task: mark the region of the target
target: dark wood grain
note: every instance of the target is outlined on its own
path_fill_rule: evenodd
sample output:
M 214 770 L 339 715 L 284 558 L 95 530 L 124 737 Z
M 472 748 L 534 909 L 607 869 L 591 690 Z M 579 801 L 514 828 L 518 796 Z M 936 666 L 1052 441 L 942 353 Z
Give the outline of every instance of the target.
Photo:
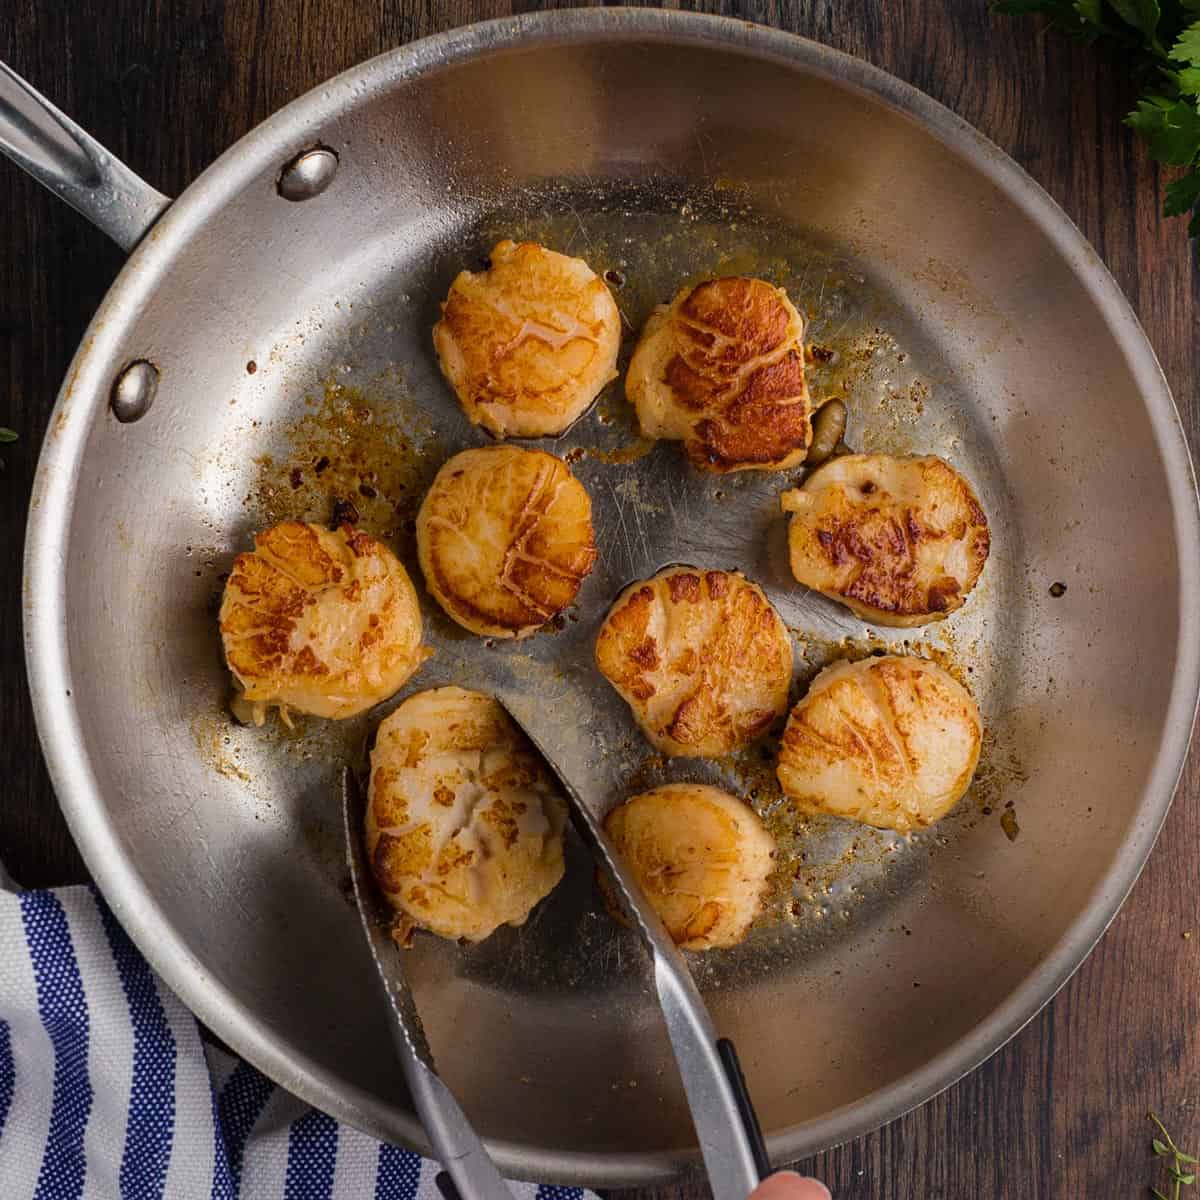
M 1181 1137 L 1200 1138 L 1200 934 L 1195 877 L 1200 855 L 1200 759 L 1194 753 L 1164 835 L 1133 895 L 1093 955 L 1053 1004 L 991 1061 L 928 1105 L 876 1133 L 803 1164 L 828 1181 L 839 1198 L 1112 1198 L 1142 1196 L 1156 1169 L 1148 1147 L 1147 1107 L 1158 1109 Z M 1194 446 L 1196 436 L 1197 282 L 1180 223 L 1158 217 L 1164 180 L 1119 123 L 1131 100 L 1129 88 L 1095 52 L 1044 33 L 1036 21 L 992 16 L 981 0 L 763 0 L 685 5 L 779 25 L 864 57 L 922 88 L 973 123 L 1022 163 L 1082 228 L 1133 302 L 1161 358 Z M 480 18 L 556 5 L 479 0 L 80 0 L 68 5 L 8 0 L 0 8 L 0 55 L 163 191 L 177 192 L 223 149 L 284 102 L 367 56 L 428 33 Z M 103 237 L 19 173 L 0 162 L 0 422 L 20 430 L 21 442 L 0 452 L 0 543 L 8 564 L 0 578 L 0 856 L 27 885 L 84 878 L 39 757 L 22 664 L 20 558 L 27 500 L 39 442 L 55 392 L 87 321 L 120 266 L 121 256 Z

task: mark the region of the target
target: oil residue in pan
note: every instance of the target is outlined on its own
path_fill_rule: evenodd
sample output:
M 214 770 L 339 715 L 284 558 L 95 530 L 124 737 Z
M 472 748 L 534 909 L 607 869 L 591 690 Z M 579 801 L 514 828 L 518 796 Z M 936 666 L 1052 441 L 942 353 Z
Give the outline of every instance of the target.
M 332 375 L 324 381 L 320 394 L 305 396 L 305 415 L 286 429 L 287 449 L 281 461 L 268 454 L 256 460 L 260 471 L 254 492 L 245 499 L 265 525 L 286 519 L 331 520 L 338 514 L 386 539 L 397 550 L 412 548 L 412 526 L 421 500 L 445 454 L 435 431 L 415 418 L 402 425 L 396 420 L 395 407 L 386 397 L 386 380 L 376 378 L 368 390 L 341 383 Z M 402 388 L 402 376 L 395 379 Z
M 862 263 L 800 231 L 765 222 L 718 190 L 707 196 L 593 194 L 586 188 L 550 188 L 513 206 L 483 213 L 456 240 L 430 247 L 369 287 L 370 304 L 346 302 L 326 318 L 300 396 L 282 408 L 244 502 L 245 529 L 286 517 L 328 521 L 335 497 L 352 499 L 363 526 L 389 539 L 420 581 L 412 553 L 411 522 L 423 490 L 445 457 L 487 439 L 466 423 L 434 360 L 429 333 L 450 280 L 463 267 L 476 268 L 500 238 L 537 241 L 583 258 L 609 280 L 623 317 L 622 372 L 645 317 L 680 287 L 715 274 L 751 274 L 784 286 L 807 318 L 813 402 L 841 396 L 849 408 L 848 442 L 862 450 L 941 454 L 972 479 L 990 516 L 994 548 L 983 578 L 963 610 L 946 622 L 882 640 L 850 614 L 791 582 L 777 494 L 800 479 L 800 472 L 705 475 L 689 469 L 678 446 L 642 440 L 618 380 L 564 437 L 541 444 L 567 459 L 592 496 L 601 558 L 568 618 L 526 642 L 490 644 L 462 633 L 423 595 L 427 639 L 437 652 L 405 692 L 447 683 L 537 694 L 563 731 L 591 730 L 587 756 L 561 764 L 577 778 L 586 775 L 609 802 L 669 778 L 712 781 L 746 798 L 764 815 L 780 846 L 770 910 L 743 947 L 695 960 L 705 986 L 718 987 L 844 938 L 856 923 L 884 920 L 893 897 L 921 885 L 931 859 L 976 836 L 1005 837 L 1000 825 L 1007 787 L 1023 777 L 1006 723 L 1011 681 L 1006 663 L 1022 644 L 1025 594 L 1019 537 L 1005 522 L 1010 507 L 985 425 L 965 383 L 941 360 L 917 313 L 900 305 Z M 795 700 L 816 671 L 834 659 L 887 649 L 933 656 L 973 689 L 989 732 L 973 791 L 937 829 L 906 838 L 830 819 L 796 816 L 780 795 L 773 768 L 774 737 L 720 762 L 658 759 L 592 663 L 592 639 L 609 605 L 625 584 L 675 561 L 742 571 L 763 586 L 796 638 Z M 480 946 L 462 949 L 459 970 L 487 986 L 552 992 L 620 978 L 632 943 L 602 914 L 585 854 L 575 846 L 566 881 L 522 929 L 504 929 Z M 339 725 L 312 722 L 298 737 L 280 729 L 233 732 L 234 741 L 256 738 L 325 764 L 331 787 L 336 765 L 361 751 L 381 712 Z

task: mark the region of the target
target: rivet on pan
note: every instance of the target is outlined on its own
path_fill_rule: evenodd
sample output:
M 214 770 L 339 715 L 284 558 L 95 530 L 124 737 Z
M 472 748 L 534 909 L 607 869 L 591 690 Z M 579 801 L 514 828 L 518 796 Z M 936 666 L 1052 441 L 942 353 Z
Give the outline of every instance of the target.
M 332 181 L 337 171 L 339 163 L 337 154 L 329 148 L 318 146 L 301 153 L 284 168 L 278 180 L 277 188 L 280 195 L 287 200 L 297 202 L 310 199 L 322 193 Z
M 122 423 L 134 422 L 145 416 L 154 401 L 159 379 L 158 370 L 148 361 L 140 360 L 134 362 L 122 371 L 113 386 L 110 403 L 113 414 Z

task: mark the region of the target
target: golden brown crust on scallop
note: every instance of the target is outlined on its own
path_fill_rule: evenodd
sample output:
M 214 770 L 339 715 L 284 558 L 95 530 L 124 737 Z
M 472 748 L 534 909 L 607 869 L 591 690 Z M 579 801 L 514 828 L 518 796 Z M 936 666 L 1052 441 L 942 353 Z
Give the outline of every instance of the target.
M 659 309 L 648 321 L 632 359 L 626 381 L 626 392 L 635 406 L 646 437 L 682 439 L 690 461 L 699 468 L 715 472 L 788 468 L 803 461 L 811 438 L 810 403 L 804 368 L 803 320 L 783 290 L 758 279 L 723 276 L 680 291 L 668 306 Z
M 423 502 L 417 520 L 418 557 L 429 589 L 447 614 L 464 627 L 485 637 L 522 637 L 530 635 L 573 602 L 597 559 L 588 493 L 561 460 L 543 451 L 498 446 L 461 452 L 442 466 Z
M 534 907 L 563 877 L 562 834 L 566 817 L 565 803 L 537 754 L 493 697 L 455 687 L 442 687 L 410 696 L 380 725 L 372 755 L 366 822 L 367 851 L 377 883 L 400 917 L 396 932 L 401 941 L 413 925 L 445 937 L 480 941 L 502 924 L 521 925 Z
M 774 842 L 753 810 L 732 795 L 707 785 L 679 783 L 660 786 L 631 798 L 611 811 L 604 821 L 606 832 L 674 941 L 685 949 L 698 950 L 729 947 L 741 942 L 761 910 L 773 864 Z M 621 919 L 605 877 L 601 874 L 602 888 L 611 911 Z
M 984 567 L 991 544 L 987 519 L 970 484 L 939 457 L 899 458 L 887 455 L 848 455 L 834 459 L 812 473 L 800 488 L 784 493 L 780 504 L 792 517 L 789 529 L 790 566 L 797 581 L 847 605 L 866 620 L 904 628 L 939 620 L 961 607 Z
M 843 817 L 903 833 L 933 824 L 948 812 L 968 788 L 981 752 L 982 724 L 977 705 L 967 690 L 935 663 L 913 656 L 885 656 L 834 665 L 817 676 L 804 699 L 795 706 L 784 730 L 777 775 L 784 791 L 801 810 Z
M 416 594 L 405 570 L 389 549 L 371 535 L 346 525 L 333 532 L 308 523 L 286 521 L 255 535 L 255 551 L 237 555 L 224 591 L 219 621 L 227 664 L 260 720 L 268 706 L 340 719 L 360 713 L 398 690 L 430 653 L 421 644 L 421 624 Z
M 718 757 L 761 736 L 786 709 L 793 660 L 790 634 L 760 588 L 737 573 L 674 567 L 626 589 L 611 609 L 596 639 L 596 664 L 630 706 L 648 739 L 665 755 Z
M 615 375 L 620 336 L 620 315 L 608 287 L 581 259 L 568 257 L 531 242 L 518 244 L 504 239 L 493 248 L 489 269 L 479 272 L 462 271 L 452 284 L 432 336 L 442 369 L 470 419 L 497 437 L 539 437 L 559 435 L 576 420 Z

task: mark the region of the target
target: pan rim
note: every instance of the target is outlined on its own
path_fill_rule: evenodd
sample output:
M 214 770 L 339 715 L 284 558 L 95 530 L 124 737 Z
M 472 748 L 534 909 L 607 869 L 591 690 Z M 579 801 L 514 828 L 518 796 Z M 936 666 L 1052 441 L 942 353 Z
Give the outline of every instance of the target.
M 873 1130 L 940 1093 L 1000 1049 L 1052 999 L 1083 961 L 1115 916 L 1149 857 L 1184 767 L 1200 692 L 1200 630 L 1189 627 L 1182 598 L 1200 589 L 1200 510 L 1190 452 L 1167 381 L 1132 308 L 1096 252 L 1050 195 L 1001 149 L 942 104 L 870 63 L 790 33 L 727 18 L 664 10 L 586 9 L 527 14 L 450 30 L 380 55 L 294 100 L 229 148 L 184 191 L 139 246 L 111 287 L 81 342 L 52 412 L 33 487 L 25 548 L 24 595 L 26 661 L 41 744 L 61 808 L 101 891 L 148 960 L 195 1014 L 250 1062 L 290 1091 L 360 1129 L 429 1154 L 429 1145 L 413 1113 L 400 1113 L 291 1052 L 238 999 L 217 983 L 157 909 L 111 823 L 72 700 L 62 551 L 74 508 L 76 469 L 92 421 L 103 413 L 120 335 L 191 235 L 197 218 L 228 201 L 245 179 L 288 158 L 348 102 L 486 53 L 567 44 L 646 40 L 722 48 L 822 76 L 859 91 L 906 116 L 998 187 L 1044 234 L 1074 272 L 1128 363 L 1150 420 L 1167 478 L 1179 564 L 1179 615 L 1173 680 L 1155 764 L 1125 841 L 1082 913 L 1033 972 L 974 1029 L 917 1070 L 852 1105 L 773 1134 L 767 1143 L 774 1162 L 791 1161 Z M 696 1151 L 606 1154 L 547 1151 L 528 1143 L 489 1142 L 501 1169 L 510 1177 L 616 1186 L 662 1182 L 699 1159 Z

